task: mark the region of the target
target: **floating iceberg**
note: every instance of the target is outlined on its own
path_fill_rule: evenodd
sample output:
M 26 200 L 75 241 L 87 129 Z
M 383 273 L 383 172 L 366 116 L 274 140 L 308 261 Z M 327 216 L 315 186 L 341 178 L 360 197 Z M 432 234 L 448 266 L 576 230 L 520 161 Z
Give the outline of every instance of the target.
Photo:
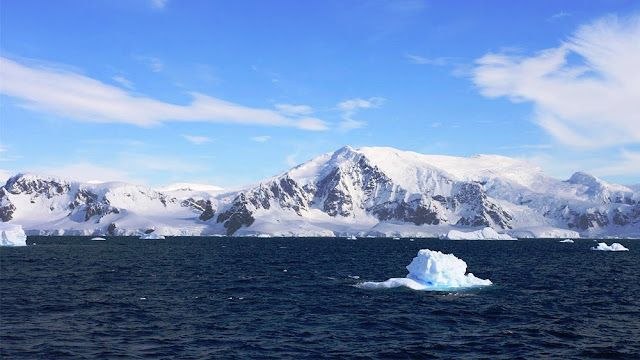
M 574 243 L 574 240 L 570 239 L 564 239 L 566 240 L 561 240 L 560 243 Z
M 444 291 L 461 288 L 491 285 L 492 281 L 482 279 L 475 277 L 472 273 L 466 274 L 467 263 L 453 255 L 427 249 L 421 249 L 413 260 L 406 268 L 410 273 L 404 278 L 392 278 L 382 282 L 365 282 L 357 285 L 359 288 L 370 289 L 391 288 L 403 286 L 415 290 L 431 291 L 436 290 Z
M 506 234 L 498 234 L 496 231 L 489 227 L 483 229 L 470 232 L 466 232 L 455 230 L 451 230 L 445 235 L 440 237 L 441 239 L 450 240 L 518 240 Z
M 95 237 L 90 239 L 93 241 L 106 241 L 106 239 L 102 237 Z
M 147 234 L 142 234 L 144 235 L 140 236 L 140 239 L 153 239 L 153 240 L 157 239 L 159 240 L 164 239 L 166 238 L 162 235 L 159 235 L 154 232 Z
M 630 250 L 619 243 L 614 243 L 610 246 L 603 242 L 600 243 L 599 242 L 597 247 L 591 247 L 591 250 L 602 251 L 628 251 Z
M 21 225 L 17 225 L 11 224 L 0 223 L 0 246 L 26 246 L 26 242 L 27 238 L 25 233 Z

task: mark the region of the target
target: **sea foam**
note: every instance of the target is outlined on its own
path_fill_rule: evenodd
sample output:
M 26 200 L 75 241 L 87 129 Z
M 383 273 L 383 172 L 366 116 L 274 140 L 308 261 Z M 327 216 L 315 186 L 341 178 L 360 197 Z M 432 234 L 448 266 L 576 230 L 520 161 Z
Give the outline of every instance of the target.
M 415 290 L 422 290 L 426 291 L 439 290 L 443 291 L 462 288 L 491 285 L 492 281 L 475 277 L 472 273 L 466 274 L 467 265 L 466 262 L 452 254 L 445 254 L 439 251 L 434 251 L 427 249 L 421 249 L 411 263 L 406 267 L 409 273 L 405 278 L 392 278 L 382 282 L 365 282 L 357 285 L 358 287 L 366 289 L 394 288 L 403 286 Z

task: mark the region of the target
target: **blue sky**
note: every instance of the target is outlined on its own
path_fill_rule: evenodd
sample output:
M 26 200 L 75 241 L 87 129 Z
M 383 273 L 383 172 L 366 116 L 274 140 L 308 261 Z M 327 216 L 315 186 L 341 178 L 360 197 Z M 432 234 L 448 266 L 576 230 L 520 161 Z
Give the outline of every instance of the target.
M 0 175 L 4 178 L 21 171 L 45 172 L 83 180 L 123 180 L 154 186 L 177 182 L 198 182 L 230 187 L 270 177 L 300 162 L 344 146 L 387 146 L 424 153 L 462 156 L 497 154 L 526 159 L 542 167 L 550 175 L 565 179 L 576 171 L 587 171 L 608 180 L 627 184 L 640 183 L 640 16 L 640 1 L 428 1 L 414 0 L 328 1 L 177 1 L 173 0 L 37 1 L 6 0 L 0 4 Z

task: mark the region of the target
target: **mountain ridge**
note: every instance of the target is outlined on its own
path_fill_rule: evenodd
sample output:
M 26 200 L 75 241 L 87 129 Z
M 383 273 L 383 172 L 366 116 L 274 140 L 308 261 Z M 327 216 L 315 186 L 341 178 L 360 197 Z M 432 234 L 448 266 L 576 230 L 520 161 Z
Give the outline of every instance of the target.
M 333 152 L 324 154 L 255 184 L 235 189 L 222 189 L 194 184 L 155 190 L 142 186 L 117 182 L 94 184 L 81 183 L 32 173 L 21 173 L 10 178 L 0 190 L 0 217 L 2 221 L 23 225 L 28 234 L 132 235 L 152 230 L 167 235 L 202 235 L 345 236 L 349 234 L 380 236 L 438 236 L 450 229 L 471 230 L 486 227 L 512 234 L 580 235 L 590 237 L 640 237 L 640 195 L 628 187 L 607 182 L 580 171 L 564 181 L 549 177 L 539 168 L 520 160 L 497 155 L 478 155 L 467 158 L 422 154 L 381 147 L 353 148 L 346 146 Z

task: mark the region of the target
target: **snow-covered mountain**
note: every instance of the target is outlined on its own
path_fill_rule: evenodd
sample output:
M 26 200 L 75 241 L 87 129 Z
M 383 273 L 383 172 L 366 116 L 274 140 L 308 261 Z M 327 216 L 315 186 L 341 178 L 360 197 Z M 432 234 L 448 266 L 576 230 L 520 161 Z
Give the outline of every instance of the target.
M 426 155 L 389 148 L 363 148 L 356 150 L 348 146 L 321 156 L 283 173 L 242 189 L 230 190 L 191 184 L 181 184 L 155 190 L 144 187 L 121 183 L 83 184 L 35 174 L 17 174 L 0 189 L 0 217 L 2 221 L 23 225 L 28 234 L 139 234 L 153 229 L 165 235 L 253 235 L 266 234 L 278 236 L 344 236 L 348 234 L 383 236 L 438 236 L 453 228 L 470 230 L 487 227 L 519 237 L 572 236 L 580 235 L 594 237 L 617 236 L 640 237 L 640 194 L 625 186 L 609 183 L 584 173 L 577 173 L 564 182 L 547 176 L 540 169 L 526 162 L 501 156 L 479 155 L 468 158 Z

